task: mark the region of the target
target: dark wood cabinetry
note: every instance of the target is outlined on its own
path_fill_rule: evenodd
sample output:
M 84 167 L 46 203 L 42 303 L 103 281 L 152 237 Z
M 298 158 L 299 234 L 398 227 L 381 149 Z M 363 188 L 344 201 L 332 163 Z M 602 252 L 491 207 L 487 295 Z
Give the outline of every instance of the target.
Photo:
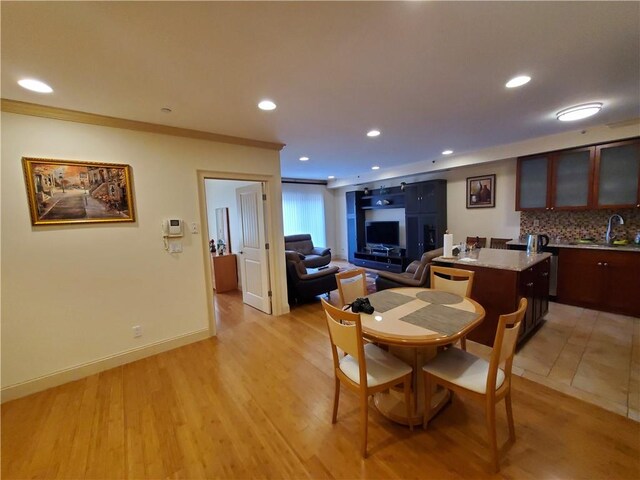
M 444 233 L 444 227 L 443 222 L 439 222 L 438 214 L 424 215 L 406 215 L 405 219 L 407 244 L 407 256 L 412 260 L 418 260 L 424 252 L 436 249 L 442 246 L 442 241 Z
M 368 252 L 356 252 L 354 255 L 354 259 L 351 263 L 358 266 L 380 270 L 384 270 L 396 273 L 401 273 L 407 266 L 407 260 L 402 251 L 399 253 L 389 253 L 391 254 Z
M 518 343 L 528 336 L 542 323 L 544 315 L 548 312 L 548 303 L 550 259 L 547 258 L 525 270 L 519 271 L 473 265 L 466 263 L 464 265 L 456 264 L 452 266 L 474 271 L 475 275 L 471 297 L 485 308 L 486 314 L 484 321 L 466 336 L 472 340 L 492 347 L 495 337 L 499 316 L 516 310 L 521 297 L 527 298 L 528 302 L 527 310 L 519 332 Z M 438 261 L 437 263 L 452 267 L 451 263 Z
M 558 302 L 629 315 L 640 316 L 640 253 L 619 251 L 563 248 L 560 252 L 558 272 Z
M 355 252 L 364 250 L 365 242 L 365 215 L 362 209 L 362 197 L 365 195 L 360 191 L 352 191 L 346 193 L 347 232 L 348 248 L 348 258 L 349 262 L 354 263 L 355 259 Z
M 376 189 L 371 191 L 369 195 L 363 195 L 361 208 L 365 210 L 370 209 L 378 209 L 401 208 L 405 208 L 405 194 L 398 186 L 386 189 Z
M 446 180 L 434 180 L 425 182 L 410 184 L 405 187 L 405 213 L 409 215 L 413 214 L 438 213 L 444 208 L 446 209 Z
M 640 207 L 640 139 L 633 139 L 619 142 L 590 146 L 523 157 L 518 158 L 516 188 L 516 210 L 576 210 L 592 208 L 613 208 Z

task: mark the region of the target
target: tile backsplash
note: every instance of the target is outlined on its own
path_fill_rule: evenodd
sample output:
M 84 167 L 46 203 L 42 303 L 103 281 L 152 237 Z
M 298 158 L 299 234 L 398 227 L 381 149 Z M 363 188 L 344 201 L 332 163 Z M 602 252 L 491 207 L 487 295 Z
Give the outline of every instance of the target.
M 604 241 L 609 217 L 616 212 L 624 219 L 624 225 L 619 225 L 615 219 L 612 223 L 612 234 L 616 234 L 616 239 L 627 239 L 632 243 L 640 230 L 640 209 L 636 208 L 612 210 L 557 211 L 522 211 L 520 219 L 520 237 L 533 233 L 543 233 L 550 236 L 552 243 L 560 243 L 564 241 L 573 241 L 582 238 L 593 238 L 597 241 Z

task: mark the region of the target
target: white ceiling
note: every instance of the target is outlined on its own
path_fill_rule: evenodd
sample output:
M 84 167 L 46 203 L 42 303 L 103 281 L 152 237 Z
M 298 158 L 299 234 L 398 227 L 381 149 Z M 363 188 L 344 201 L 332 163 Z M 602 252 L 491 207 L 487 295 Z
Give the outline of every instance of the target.
M 504 144 L 640 117 L 640 2 L 339 2 L 1 2 L 2 26 L 2 97 L 106 115 L 287 144 L 281 155 L 283 176 L 301 178 L 351 177 L 369 172 L 371 164 L 381 165 L 380 173 L 402 165 L 442 158 L 441 151 L 451 147 L 457 155 Z M 598 100 L 605 104 L 600 115 L 574 123 L 559 123 L 553 115 L 562 107 Z M 36 77 L 52 85 L 54 93 L 46 96 L 21 89 L 15 82 L 23 77 Z M 503 87 L 508 78 L 524 72 L 534 78 L 526 87 L 510 90 Z M 272 98 L 279 106 L 272 112 L 259 111 L 255 105 L 262 98 Z M 374 126 L 383 132 L 379 138 L 369 139 L 364 134 Z M 160 113 L 161 107 L 171 107 L 173 114 Z M 306 163 L 297 160 L 302 154 L 312 158 Z

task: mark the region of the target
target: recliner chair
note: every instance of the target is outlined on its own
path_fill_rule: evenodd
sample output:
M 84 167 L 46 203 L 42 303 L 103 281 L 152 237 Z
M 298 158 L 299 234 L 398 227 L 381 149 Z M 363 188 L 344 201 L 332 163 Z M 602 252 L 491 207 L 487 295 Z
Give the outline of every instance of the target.
M 429 287 L 429 270 L 433 259 L 443 254 L 443 249 L 439 248 L 424 253 L 419 261 L 414 261 L 409 264 L 404 273 L 394 273 L 383 271 L 378 273 L 378 276 L 375 281 L 377 291 L 391 288 L 410 287 Z
M 317 296 L 331 291 L 337 289 L 335 274 L 339 271 L 339 267 L 335 266 L 331 267 L 312 273 L 308 273 L 306 268 L 299 256 L 296 252 L 285 252 L 286 262 L 288 299 L 289 304 L 299 303 L 310 300 Z
M 305 266 L 308 268 L 317 268 L 329 264 L 331 260 L 331 252 L 330 248 L 320 247 L 314 247 L 311 236 L 310 234 L 297 234 L 295 235 L 289 235 L 284 237 L 286 251 L 294 251 L 298 253 Z

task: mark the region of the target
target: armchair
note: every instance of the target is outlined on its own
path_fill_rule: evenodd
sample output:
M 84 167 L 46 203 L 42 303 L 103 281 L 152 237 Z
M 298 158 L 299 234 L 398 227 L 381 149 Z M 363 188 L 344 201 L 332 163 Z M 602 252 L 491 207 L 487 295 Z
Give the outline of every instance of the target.
M 288 298 L 289 304 L 299 303 L 313 298 L 318 295 L 325 293 L 329 294 L 330 291 L 337 289 L 337 285 L 335 275 L 340 269 L 336 266 L 327 268 L 316 272 L 308 273 L 306 268 L 299 256 L 296 252 L 289 251 L 285 253 L 286 260 L 287 282 Z
M 378 273 L 378 276 L 375 281 L 376 285 L 376 290 L 379 291 L 390 288 L 407 287 L 428 287 L 430 266 L 433 259 L 443 254 L 443 249 L 439 248 L 424 253 L 419 261 L 414 261 L 408 265 L 407 269 L 402 273 L 394 273 L 383 271 Z
M 321 247 L 314 247 L 311 236 L 310 234 L 297 234 L 295 235 L 289 235 L 284 237 L 286 251 L 293 251 L 297 253 L 304 264 L 307 268 L 317 268 L 329 264 L 331 260 L 331 252 L 329 248 Z

